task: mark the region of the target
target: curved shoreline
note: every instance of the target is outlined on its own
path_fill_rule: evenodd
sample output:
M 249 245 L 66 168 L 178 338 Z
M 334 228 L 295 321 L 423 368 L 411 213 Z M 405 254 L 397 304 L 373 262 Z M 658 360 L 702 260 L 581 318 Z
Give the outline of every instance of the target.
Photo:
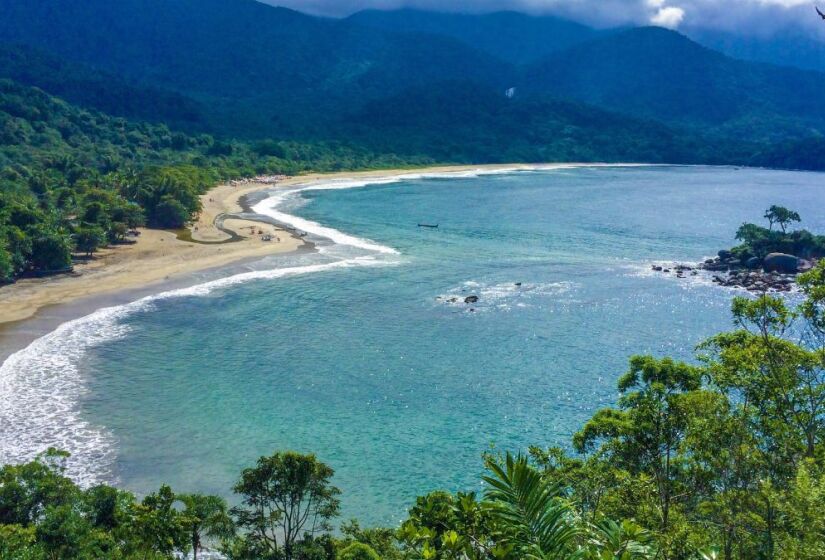
M 275 184 L 259 182 L 254 179 L 240 183 L 219 185 L 201 196 L 204 210 L 191 229 L 192 241 L 181 240 L 174 231 L 144 229 L 136 244 L 103 249 L 90 261 L 77 265 L 75 274 L 35 279 L 21 279 L 16 284 L 0 287 L 0 360 L 7 345 L 4 333 L 10 326 L 17 326 L 23 321 L 37 318 L 45 309 L 73 304 L 91 298 L 150 288 L 159 291 L 167 284 L 181 280 L 195 273 L 212 270 L 273 255 L 290 253 L 306 246 L 305 240 L 273 224 L 276 220 L 257 219 L 249 215 L 250 205 L 243 203 L 245 198 L 262 192 L 302 187 L 349 188 L 352 182 L 367 184 L 388 183 L 408 179 L 469 174 L 490 174 L 523 171 L 608 166 L 644 166 L 648 164 L 561 163 L 557 164 L 511 164 L 440 166 L 410 169 L 393 169 L 361 172 L 315 173 L 288 178 Z M 225 243 L 231 237 L 215 225 L 220 214 L 232 221 L 241 242 Z M 251 227 L 280 238 L 282 243 L 266 243 L 242 230 Z
M 236 247 L 255 242 L 266 251 L 246 258 L 247 265 L 239 270 L 235 252 L 219 255 L 231 264 L 219 264 L 209 276 L 168 277 L 159 282 L 106 292 L 101 285 L 94 297 L 77 298 L 58 307 L 57 314 L 34 313 L 35 318 L 17 323 L 12 330 L 20 336 L 5 340 L 0 328 L 0 399 L 10 404 L 0 410 L 0 423 L 16 428 L 0 432 L 0 463 L 13 463 L 27 460 L 47 447 L 56 446 L 71 452 L 79 460 L 69 468 L 69 476 L 84 484 L 115 480 L 116 442 L 106 426 L 90 425 L 84 417 L 79 402 L 86 389 L 86 379 L 79 365 L 88 348 L 127 335 L 130 327 L 122 319 L 136 312 L 149 312 L 161 301 L 179 297 L 198 297 L 238 284 L 354 267 L 394 265 L 402 261 L 385 257 L 399 254 L 396 250 L 281 211 L 280 207 L 287 198 L 306 190 L 344 189 L 399 182 L 407 179 L 458 178 L 526 170 L 572 169 L 583 165 L 559 164 L 540 166 L 469 166 L 388 172 L 347 173 L 298 177 L 278 184 L 249 182 L 241 185 L 222 185 L 204 195 L 216 210 L 216 192 L 228 193 L 234 220 L 242 224 L 252 218 L 254 227 L 297 228 L 319 238 L 319 259 L 298 259 L 273 265 L 270 261 L 257 268 L 250 262 L 278 252 L 285 254 L 312 247 L 301 235 L 290 236 L 292 250 L 272 251 L 270 244 L 251 239 L 229 245 Z M 215 239 L 197 246 L 220 250 L 228 245 Z M 181 261 L 181 255 L 169 248 L 174 246 L 165 240 L 168 258 Z M 258 192 L 270 195 L 254 205 L 246 197 L 254 198 Z M 196 260 L 194 269 L 205 270 L 204 260 Z M 7 342 L 14 344 L 18 349 L 9 350 Z M 207 211 L 204 219 L 214 220 Z M 255 214 L 243 212 L 251 207 Z M 172 238 L 173 232 L 161 232 Z
M 71 310 L 50 325 L 47 331 L 32 334 L 24 348 L 14 353 L 0 365 L 0 391 L 10 403 L 0 414 L 0 421 L 16 428 L 0 435 L 0 463 L 25 460 L 48 445 L 57 445 L 74 453 L 81 463 L 71 471 L 72 476 L 87 483 L 112 479 L 111 466 L 117 446 L 105 426 L 94 426 L 86 423 L 77 397 L 85 392 L 87 382 L 78 365 L 87 348 L 128 333 L 129 324 L 121 319 L 135 312 L 149 312 L 162 300 L 179 297 L 197 297 L 237 284 L 353 267 L 393 265 L 403 261 L 386 257 L 398 253 L 393 249 L 281 211 L 284 200 L 305 190 L 348 189 L 415 179 L 466 178 L 519 171 L 546 171 L 592 167 L 643 167 L 639 164 L 557 164 L 553 165 L 469 166 L 358 173 L 345 173 L 296 177 L 276 185 L 255 182 L 217 187 L 231 200 L 233 214 L 240 220 L 256 217 L 279 227 L 296 227 L 319 237 L 319 258 L 300 258 L 274 263 L 268 260 L 261 266 L 232 271 L 221 265 L 211 277 L 189 277 L 183 287 L 170 288 L 169 282 L 142 286 L 142 293 L 117 291 L 116 302 L 110 296 L 86 298 L 87 307 L 62 307 Z M 226 246 L 216 239 L 206 247 Z M 216 188 L 203 196 L 215 198 Z M 301 237 L 296 237 L 301 248 L 307 246 Z M 268 198 L 258 199 L 259 193 L 266 193 Z M 88 462 L 96 452 L 99 460 Z M 30 319 L 20 326 L 34 325 Z M 88 448 L 89 441 L 98 443 Z

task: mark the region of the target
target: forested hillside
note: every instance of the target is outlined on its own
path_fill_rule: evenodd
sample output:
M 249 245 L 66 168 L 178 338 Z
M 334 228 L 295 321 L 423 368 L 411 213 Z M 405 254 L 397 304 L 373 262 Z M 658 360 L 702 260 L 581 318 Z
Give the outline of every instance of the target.
M 33 3 L 23 0 L 3 0 L 6 7 L 0 26 L 0 37 L 4 42 L 26 44 L 120 75 L 133 82 L 177 90 L 201 100 L 215 112 L 214 126 L 239 136 L 283 134 L 282 128 L 295 132 L 322 132 L 338 112 L 352 110 L 369 99 L 390 95 L 411 86 L 418 86 L 443 80 L 466 79 L 503 92 L 513 82 L 512 67 L 448 37 L 393 34 L 340 21 L 316 18 L 285 9 L 268 7 L 253 0 L 124 0 L 119 2 L 54 0 Z
M 38 90 L 0 78 L 0 268 L 0 282 L 20 275 L 67 269 L 72 263 L 73 253 L 90 253 L 103 244 L 124 242 L 129 231 L 141 225 L 179 229 L 200 209 L 198 195 L 222 179 L 262 174 L 299 173 L 303 171 L 377 167 L 428 162 L 411 158 L 404 162 L 393 156 L 376 156 L 363 149 L 323 143 L 307 145 L 290 142 L 263 142 L 248 144 L 218 140 L 209 135 L 193 136 L 171 131 L 166 125 L 136 122 L 78 108 Z
M 389 11 L 365 10 L 352 15 L 347 20 L 362 25 L 394 32 L 421 33 L 451 37 L 500 59 L 515 64 L 532 63 L 551 54 L 598 37 L 601 33 L 582 24 L 552 16 L 535 16 L 514 12 L 497 12 L 485 14 L 444 13 L 407 9 Z
M 654 121 L 635 118 L 599 110 L 583 104 L 549 99 L 510 99 L 494 92 L 482 90 L 467 82 L 451 82 L 406 91 L 396 96 L 371 102 L 352 116 L 345 126 L 352 138 L 380 152 L 431 154 L 435 159 L 468 162 L 619 161 L 687 163 L 691 162 L 726 163 L 742 159 L 751 146 L 746 143 L 740 146 L 718 141 L 701 140 L 699 136 L 676 130 Z M 441 137 L 441 141 L 433 141 L 436 134 Z
M 6 76 L 106 112 L 117 111 L 144 119 L 170 121 L 168 109 L 178 102 L 185 117 L 212 133 L 239 138 L 271 138 L 310 141 L 345 140 L 363 128 L 382 137 L 381 121 L 364 120 L 374 106 L 409 114 L 409 108 L 393 105 L 392 100 L 409 99 L 412 91 L 442 91 L 450 81 L 474 84 L 472 95 L 450 99 L 467 113 L 462 129 L 473 128 L 470 115 L 487 111 L 472 105 L 477 99 L 514 89 L 515 99 L 565 100 L 592 105 L 597 109 L 661 121 L 687 134 L 762 145 L 815 137 L 825 131 L 825 111 L 818 99 L 825 88 L 825 74 L 735 60 L 706 48 L 671 30 L 644 28 L 599 32 L 567 20 L 503 12 L 484 15 L 441 14 L 408 10 L 393 12 L 363 12 L 343 20 L 319 18 L 249 0 L 123 0 L 118 2 L 62 0 L 3 0 L 5 17 L 0 20 L 0 42 L 23 44 L 57 57 L 62 62 L 29 52 L 34 62 L 7 65 Z M 435 131 L 424 125 L 432 116 L 421 112 L 415 135 L 428 138 L 432 156 L 440 155 L 467 139 L 450 129 Z M 101 80 L 89 75 L 90 69 L 105 73 L 111 91 L 96 96 L 77 92 L 96 89 Z M 532 103 L 532 120 L 558 121 L 558 110 L 542 113 L 547 104 Z M 127 87 L 150 102 L 123 108 L 115 100 L 126 95 Z M 491 120 L 485 131 L 505 139 L 510 124 Z M 137 112 L 137 105 L 157 105 L 157 115 Z M 535 154 L 546 136 L 529 134 Z M 422 111 L 440 111 L 438 106 L 422 104 Z M 593 110 L 588 118 L 595 121 L 604 113 Z M 421 141 L 403 149 L 417 152 Z M 488 159 L 501 152 L 499 148 L 484 154 Z M 658 160 L 666 159 L 670 148 L 666 146 Z M 71 73 L 77 83 L 58 77 Z M 454 115 L 434 116 L 455 122 Z
M 825 87 L 825 74 L 735 60 L 697 44 L 678 33 L 660 28 L 649 27 L 628 30 L 576 46 L 569 50 L 552 56 L 529 68 L 524 79 L 524 89 L 536 94 L 551 94 L 575 99 L 617 111 L 690 127 L 717 128 L 734 136 L 747 132 L 755 134 L 754 140 L 768 140 L 825 130 L 825 107 L 810 103 Z
M 343 20 L 319 18 L 249 0 L 41 0 L 1 0 L 0 31 L 0 162 L 3 166 L 1 276 L 7 277 L 70 266 L 72 251 L 124 240 L 124 230 L 145 222 L 156 226 L 179 227 L 198 211 L 196 194 L 223 178 L 267 172 L 361 168 L 426 162 L 459 163 L 568 161 L 611 161 L 738 164 L 824 169 L 825 110 L 818 99 L 825 88 L 825 74 L 737 61 L 705 48 L 672 31 L 652 27 L 602 33 L 565 20 L 508 13 L 473 16 L 407 11 L 386 13 L 364 12 Z M 40 258 L 44 245 L 50 257 Z
M 53 95 L 80 106 L 101 111 L 111 115 L 145 120 L 190 128 L 204 125 L 202 112 L 203 108 L 195 101 L 180 94 L 157 88 L 135 86 L 116 76 L 82 64 L 72 63 L 53 55 L 27 46 L 0 44 L 0 77 L 43 89 Z

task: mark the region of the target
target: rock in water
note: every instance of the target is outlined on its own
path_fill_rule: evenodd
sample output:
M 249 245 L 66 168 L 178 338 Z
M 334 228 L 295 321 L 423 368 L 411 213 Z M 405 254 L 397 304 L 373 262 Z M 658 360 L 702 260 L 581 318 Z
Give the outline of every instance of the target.
M 467 296 L 464 300 L 464 302 L 468 304 L 473 303 L 475 303 L 479 301 L 479 297 L 475 295 L 470 295 L 472 296 Z
M 765 272 L 773 272 L 775 271 L 785 273 L 797 273 L 799 268 L 799 259 L 795 256 L 782 253 L 770 253 L 765 258 L 763 262 L 763 268 Z

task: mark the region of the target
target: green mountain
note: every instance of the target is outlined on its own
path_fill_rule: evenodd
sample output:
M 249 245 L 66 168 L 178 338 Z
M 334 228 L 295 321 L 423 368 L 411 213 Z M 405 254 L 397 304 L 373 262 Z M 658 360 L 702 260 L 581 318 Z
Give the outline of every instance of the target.
M 191 127 L 203 121 L 202 109 L 197 102 L 180 94 L 152 87 L 134 86 L 116 76 L 82 64 L 71 63 L 50 54 L 25 46 L 0 44 L 0 78 L 10 79 L 22 84 L 37 87 L 77 105 L 113 115 L 152 121 L 161 121 L 170 124 Z
M 95 66 L 139 82 L 167 87 L 190 94 L 222 100 L 253 99 L 265 94 L 270 100 L 285 103 L 301 98 L 326 101 L 332 98 L 386 95 L 407 87 L 448 79 L 469 79 L 490 85 L 507 83 L 508 66 L 451 38 L 388 33 L 358 26 L 350 22 L 311 17 L 288 9 L 270 7 L 252 0 L 173 0 L 40 0 L 4 0 L 4 17 L 0 19 L 0 36 L 7 42 L 17 42 L 47 50 L 66 59 Z
M 773 144 L 817 138 L 825 128 L 825 112 L 817 101 L 825 86 L 824 74 L 734 60 L 699 45 L 677 33 L 653 27 L 602 33 L 561 19 L 532 17 L 506 12 L 477 17 L 414 11 L 363 12 L 342 20 L 319 18 L 249 0 L 1 0 L 4 9 L 0 24 L 0 37 L 4 43 L 26 45 L 0 51 L 0 74 L 102 112 L 245 140 L 287 140 L 313 144 L 334 142 L 355 149 L 450 161 L 613 159 L 686 162 L 750 162 L 758 154 L 779 153 Z
M 675 32 L 660 28 L 647 27 L 624 31 L 580 45 L 545 59 L 527 69 L 522 81 L 524 90 L 537 95 L 551 95 L 579 100 L 612 110 L 680 125 L 714 127 L 733 136 L 744 129 L 762 136 L 781 136 L 787 134 L 814 134 L 825 129 L 825 106 L 814 102 L 825 88 L 825 74 L 736 60 L 706 48 Z
M 171 131 L 166 125 L 132 121 L 72 105 L 38 89 L 0 78 L 0 284 L 22 275 L 64 270 L 72 264 L 73 252 L 91 253 L 98 245 L 123 242 L 127 230 L 144 223 L 157 227 L 180 228 L 199 208 L 198 194 L 223 179 L 265 174 L 298 173 L 308 170 L 333 170 L 433 163 L 431 159 L 377 155 L 361 147 L 316 142 L 312 144 L 267 141 L 253 144 L 216 140 L 208 134 L 189 135 Z
M 349 21 L 362 25 L 395 32 L 418 33 L 451 37 L 496 57 L 514 64 L 531 63 L 544 57 L 597 37 L 601 34 L 588 26 L 553 16 L 532 16 L 516 12 L 499 12 L 487 14 L 470 14 L 433 12 L 409 9 L 391 11 L 367 10 L 359 12 L 349 17 Z
M 679 131 L 653 121 L 623 116 L 580 104 L 557 100 L 509 98 L 466 82 L 451 82 L 406 91 L 396 96 L 371 102 L 351 116 L 345 127 L 352 139 L 376 151 L 406 154 L 428 154 L 440 161 L 485 162 L 529 161 L 536 162 L 563 161 L 728 162 L 742 156 L 728 151 L 730 147 L 717 142 L 700 142 L 698 136 Z
M 802 33 L 795 29 L 782 31 L 766 36 L 761 34 L 745 35 L 717 30 L 689 27 L 682 31 L 692 39 L 704 45 L 734 58 L 825 72 L 825 34 L 821 33 L 819 37 Z

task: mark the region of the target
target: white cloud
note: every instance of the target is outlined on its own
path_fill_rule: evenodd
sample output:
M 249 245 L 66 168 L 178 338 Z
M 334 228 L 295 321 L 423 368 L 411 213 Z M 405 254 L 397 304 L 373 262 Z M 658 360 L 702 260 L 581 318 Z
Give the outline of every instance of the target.
M 683 20 L 685 16 L 685 12 L 682 8 L 669 6 L 671 7 L 660 7 L 655 14 L 651 16 L 650 21 L 654 25 L 673 29 L 677 28 Z

